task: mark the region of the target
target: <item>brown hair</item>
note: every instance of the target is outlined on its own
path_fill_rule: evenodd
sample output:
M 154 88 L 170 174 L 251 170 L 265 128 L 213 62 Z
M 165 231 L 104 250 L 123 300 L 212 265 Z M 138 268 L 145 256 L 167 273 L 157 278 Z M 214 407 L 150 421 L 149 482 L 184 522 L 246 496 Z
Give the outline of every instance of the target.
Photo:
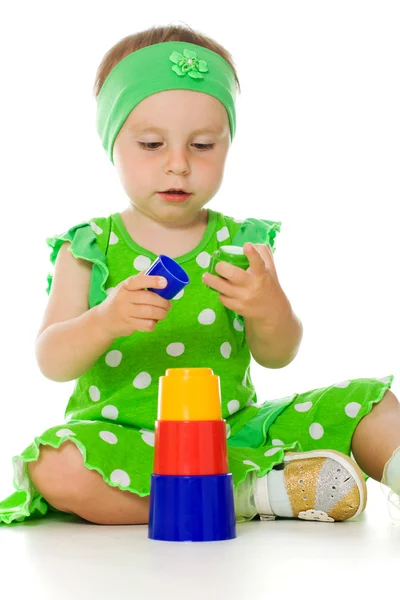
M 171 25 L 165 26 L 156 26 L 133 35 L 129 35 L 122 39 L 109 50 L 103 58 L 97 70 L 93 91 L 96 100 L 106 78 L 113 68 L 125 57 L 135 51 L 154 44 L 170 41 L 181 41 L 196 44 L 209 49 L 217 53 L 225 59 L 229 64 L 234 72 L 237 88 L 240 92 L 240 85 L 235 67 L 230 53 L 218 43 L 214 40 L 197 31 L 192 30 L 189 26 Z

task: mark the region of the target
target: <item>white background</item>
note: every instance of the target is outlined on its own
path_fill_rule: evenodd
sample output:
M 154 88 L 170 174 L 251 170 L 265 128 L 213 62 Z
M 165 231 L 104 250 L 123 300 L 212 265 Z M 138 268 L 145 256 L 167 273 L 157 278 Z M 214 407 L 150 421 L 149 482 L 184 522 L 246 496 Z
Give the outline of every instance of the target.
M 237 102 L 237 134 L 228 158 L 224 182 L 209 206 L 238 218 L 253 217 L 282 221 L 282 232 L 277 235 L 275 260 L 282 285 L 304 325 L 304 341 L 296 360 L 283 370 L 266 370 L 254 363 L 252 374 L 260 399 L 275 399 L 349 378 L 376 377 L 399 373 L 400 299 L 398 277 L 399 251 L 398 229 L 400 134 L 399 104 L 400 8 L 398 1 L 323 1 L 247 2 L 243 5 L 216 1 L 88 2 L 71 0 L 67 3 L 28 1 L 5 5 L 0 15 L 1 87 L 1 237 L 1 307 L 0 490 L 2 498 L 12 492 L 11 459 L 47 428 L 61 422 L 73 383 L 60 384 L 44 379 L 35 363 L 34 342 L 46 302 L 47 274 L 51 267 L 46 239 L 94 216 L 105 216 L 123 209 L 128 202 L 95 131 L 95 103 L 92 92 L 96 69 L 106 51 L 124 36 L 154 25 L 183 22 L 217 40 L 232 52 L 243 91 Z M 392 388 L 400 396 L 399 377 Z

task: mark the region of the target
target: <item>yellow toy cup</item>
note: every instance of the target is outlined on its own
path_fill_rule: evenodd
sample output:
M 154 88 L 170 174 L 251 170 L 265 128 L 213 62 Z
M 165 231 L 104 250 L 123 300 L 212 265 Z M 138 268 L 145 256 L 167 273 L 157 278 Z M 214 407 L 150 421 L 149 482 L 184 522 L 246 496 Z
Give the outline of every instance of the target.
M 171 368 L 166 370 L 166 375 L 159 378 L 158 415 L 158 421 L 209 421 L 222 419 L 220 385 L 219 376 L 214 375 L 212 368 Z

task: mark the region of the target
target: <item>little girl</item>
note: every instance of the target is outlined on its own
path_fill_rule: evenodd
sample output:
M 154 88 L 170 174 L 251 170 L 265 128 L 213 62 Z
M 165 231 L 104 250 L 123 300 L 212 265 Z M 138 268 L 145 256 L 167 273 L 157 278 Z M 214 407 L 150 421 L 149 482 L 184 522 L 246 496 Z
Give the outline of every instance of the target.
M 282 517 L 342 522 L 361 513 L 366 503 L 365 477 L 371 476 L 400 494 L 400 405 L 390 389 L 394 376 L 344 381 L 272 402 L 258 402 L 249 369 L 251 356 L 263 367 L 282 368 L 295 358 L 302 338 L 302 326 L 279 283 L 273 259 L 275 239 L 282 223 L 251 218 L 240 221 L 206 207 L 221 186 L 225 161 L 236 130 L 235 97 L 240 86 L 230 54 L 215 41 L 186 27 L 159 27 L 124 38 L 107 52 L 98 70 L 95 89 L 98 106 L 97 127 L 102 143 L 120 178 L 129 202 L 125 211 L 82 223 L 48 240 L 55 271 L 49 278 L 49 300 L 36 343 L 37 363 L 45 376 L 58 382 L 77 380 L 65 414 L 65 422 L 44 432 L 13 460 L 16 492 L 0 504 L 0 521 L 7 524 L 59 510 L 98 524 L 147 524 L 159 379 L 170 368 L 209 367 L 219 376 L 223 416 L 226 420 L 229 467 L 234 479 L 236 520 Z M 191 283 L 170 302 L 151 290 L 164 286 L 159 278 L 144 273 L 161 252 L 175 259 L 188 273 Z M 223 244 L 242 245 L 251 265 L 246 271 L 222 261 L 217 266 L 218 276 L 208 273 L 211 254 Z

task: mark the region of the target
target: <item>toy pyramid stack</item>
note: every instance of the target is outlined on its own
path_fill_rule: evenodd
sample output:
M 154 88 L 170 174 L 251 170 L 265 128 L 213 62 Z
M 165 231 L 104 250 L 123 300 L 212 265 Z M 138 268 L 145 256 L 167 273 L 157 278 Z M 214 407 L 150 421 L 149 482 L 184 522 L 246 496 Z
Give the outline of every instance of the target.
M 207 541 L 228 540 L 236 537 L 236 526 L 232 476 L 228 471 L 226 435 L 226 422 L 222 419 L 219 377 L 209 368 L 168 368 L 165 376 L 160 377 L 158 403 L 158 419 L 155 426 L 154 472 L 151 479 L 149 534 L 150 539 L 168 541 Z

